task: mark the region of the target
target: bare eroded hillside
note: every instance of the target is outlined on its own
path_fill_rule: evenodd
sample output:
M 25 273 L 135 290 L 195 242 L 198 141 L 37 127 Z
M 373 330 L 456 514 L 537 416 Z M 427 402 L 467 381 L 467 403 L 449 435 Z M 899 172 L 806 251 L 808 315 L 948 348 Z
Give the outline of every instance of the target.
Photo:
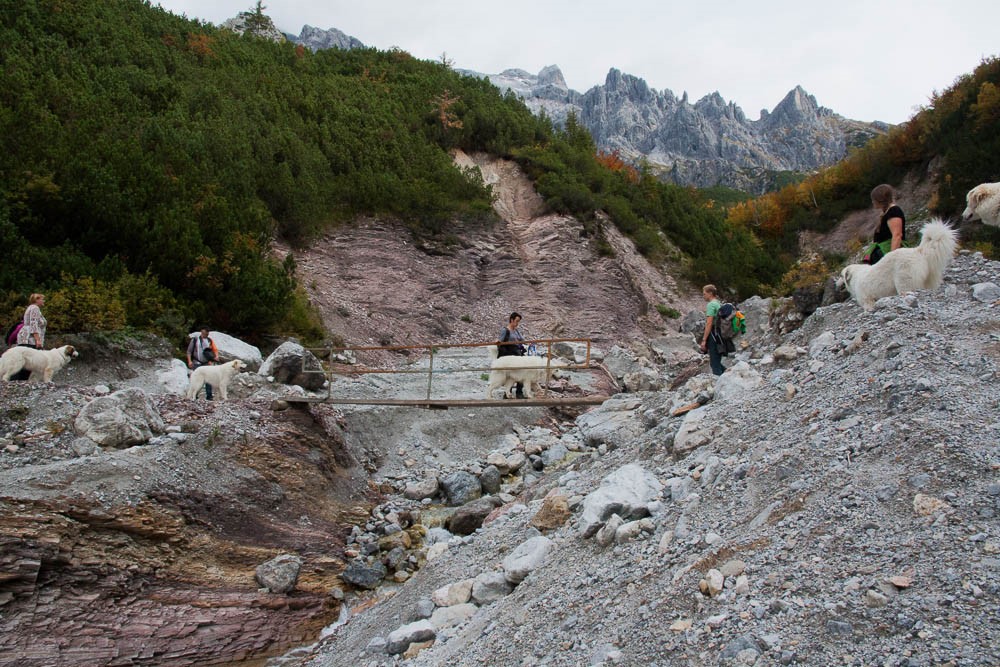
M 604 343 L 619 343 L 649 336 L 667 327 L 654 306 L 662 303 L 682 311 L 698 305 L 697 293 L 649 264 L 611 224 L 604 225 L 604 237 L 615 250 L 614 257 L 601 256 L 578 220 L 568 216 L 545 214 L 543 202 L 516 163 L 488 156 L 456 153 L 456 163 L 464 167 L 478 167 L 496 195 L 494 209 L 499 219 L 485 223 L 456 222 L 454 236 L 457 242 L 450 246 L 418 247 L 402 223 L 366 218 L 329 233 L 309 248 L 295 253 L 300 279 L 320 311 L 326 326 L 352 345 L 398 345 L 484 341 L 493 339 L 510 310 L 524 314 L 523 331 L 530 337 L 588 337 Z

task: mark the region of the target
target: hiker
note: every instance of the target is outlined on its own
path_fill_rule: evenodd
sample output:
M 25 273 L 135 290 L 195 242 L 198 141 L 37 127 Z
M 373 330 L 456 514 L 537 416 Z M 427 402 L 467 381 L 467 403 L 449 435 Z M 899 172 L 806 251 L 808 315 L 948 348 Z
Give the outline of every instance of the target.
M 187 364 L 189 369 L 193 370 L 200 366 L 207 365 L 214 365 L 218 358 L 218 351 L 214 341 L 209 337 L 210 332 L 207 327 L 201 327 L 199 336 L 191 338 L 187 348 Z M 207 383 L 204 384 L 206 397 L 208 401 L 213 401 L 213 389 L 211 385 Z
M 701 352 L 709 355 L 711 369 L 713 374 L 718 376 L 724 373 L 725 369 L 721 362 L 721 358 L 725 351 L 724 342 L 715 330 L 715 320 L 721 307 L 718 290 L 713 284 L 703 286 L 703 297 L 707 303 L 706 310 L 707 319 L 700 346 Z
M 526 352 L 526 348 L 523 344 L 524 338 L 518 328 L 522 319 L 521 315 L 515 311 L 509 315 L 508 324 L 502 329 L 498 338 L 498 357 L 509 356 L 524 356 Z M 517 383 L 515 390 L 515 398 L 524 398 L 523 389 L 523 383 Z M 514 341 L 514 343 L 503 344 L 508 341 Z
M 43 349 L 47 321 L 40 310 L 46 300 L 44 294 L 32 293 L 29 298 L 28 305 L 24 313 L 22 325 L 17 334 L 16 342 L 17 346 L 31 347 L 39 350 Z M 31 370 L 23 369 L 11 377 L 11 380 L 28 380 L 31 374 Z
M 901 247 L 905 241 L 905 217 L 903 211 L 895 202 L 895 193 L 893 187 L 887 184 L 880 184 L 871 191 L 871 199 L 873 206 L 880 214 L 879 222 L 874 232 L 873 243 L 864 257 L 863 262 L 869 264 L 875 264 L 886 254 Z
M 508 324 L 502 329 L 498 338 L 498 357 L 509 356 L 525 356 L 526 349 L 523 344 L 524 338 L 518 328 L 523 316 L 516 312 L 510 313 Z M 503 344 L 508 341 L 514 341 L 514 343 Z

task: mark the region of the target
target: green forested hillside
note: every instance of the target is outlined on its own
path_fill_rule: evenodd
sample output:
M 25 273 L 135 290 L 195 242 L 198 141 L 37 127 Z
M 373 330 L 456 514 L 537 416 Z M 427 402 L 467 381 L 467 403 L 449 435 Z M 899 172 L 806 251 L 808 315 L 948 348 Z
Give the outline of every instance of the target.
M 661 183 L 598 158 L 588 135 L 576 126 L 556 133 L 546 120 L 534 117 L 514 96 L 503 96 L 486 81 L 458 75 L 444 63 L 418 61 L 402 51 L 309 51 L 299 46 L 243 36 L 174 16 L 143 0 L 0 0 L 0 38 L 4 44 L 0 77 L 0 241 L 8 254 L 0 268 L 0 291 L 11 305 L 33 290 L 50 292 L 50 320 L 56 329 L 147 327 L 170 333 L 202 320 L 238 332 L 293 331 L 315 335 L 294 278 L 294 259 L 274 262 L 267 251 L 276 233 L 294 244 L 308 242 L 318 231 L 364 213 L 393 216 L 406 222 L 415 235 L 447 234 L 468 218 L 490 215 L 490 191 L 473 175 L 455 168 L 447 150 L 457 147 L 519 158 L 553 207 L 592 221 L 595 209 L 604 209 L 650 256 L 662 251 L 661 232 L 692 257 L 692 278 L 717 281 L 746 293 L 779 275 L 781 267 L 761 250 L 744 227 L 727 225 L 722 214 L 692 191 Z

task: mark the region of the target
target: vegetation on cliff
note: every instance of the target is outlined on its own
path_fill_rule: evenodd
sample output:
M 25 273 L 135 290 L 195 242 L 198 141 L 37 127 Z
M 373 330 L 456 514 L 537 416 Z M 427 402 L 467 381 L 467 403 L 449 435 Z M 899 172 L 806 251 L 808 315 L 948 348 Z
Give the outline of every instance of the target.
M 294 333 L 314 339 L 323 334 L 295 277 L 295 257 L 274 258 L 271 241 L 277 236 L 294 245 L 308 243 L 326 228 L 368 214 L 402 220 L 416 235 L 449 237 L 465 222 L 491 215 L 492 193 L 476 172 L 456 168 L 449 150 L 484 151 L 520 161 L 553 211 L 573 214 L 599 239 L 601 210 L 655 262 L 672 246 L 682 250 L 693 281 L 720 283 L 744 296 L 775 284 L 794 258 L 794 232 L 831 225 L 846 208 L 864 204 L 868 188 L 940 153 L 955 167 L 944 182 L 937 206 L 953 210 L 969 184 L 996 167 L 997 63 L 991 60 L 903 128 L 855 153 L 843 164 L 757 202 L 735 205 L 727 216 L 716 197 L 660 182 L 651 174 L 596 151 L 590 135 L 573 119 L 560 130 L 533 114 L 512 94 L 503 95 L 485 80 L 459 75 L 446 62 L 420 61 L 399 50 L 311 50 L 233 32 L 170 14 L 146 0 L 2 0 L 0 35 L 5 45 L 0 81 L 0 239 L 8 259 L 0 265 L 0 312 L 13 313 L 30 291 L 53 293 L 49 309 L 55 328 L 144 327 L 173 335 L 200 321 L 238 333 Z
M 930 213 L 947 218 L 959 215 L 964 208 L 966 192 L 979 183 L 996 181 L 1000 172 L 1000 58 L 993 57 L 984 60 L 972 73 L 962 76 L 947 90 L 933 95 L 928 106 L 916 113 L 912 119 L 850 153 L 845 160 L 814 175 L 756 199 L 732 206 L 727 219 L 732 225 L 753 230 L 776 254 L 788 259 L 796 254 L 798 233 L 803 230 L 830 231 L 848 211 L 870 207 L 870 189 L 880 183 L 898 184 L 909 173 L 925 174 L 934 160 L 939 160 L 936 197 L 929 204 Z M 975 244 L 990 253 L 1000 240 L 1000 233 L 994 229 L 980 227 L 973 230 L 963 230 L 963 242 Z

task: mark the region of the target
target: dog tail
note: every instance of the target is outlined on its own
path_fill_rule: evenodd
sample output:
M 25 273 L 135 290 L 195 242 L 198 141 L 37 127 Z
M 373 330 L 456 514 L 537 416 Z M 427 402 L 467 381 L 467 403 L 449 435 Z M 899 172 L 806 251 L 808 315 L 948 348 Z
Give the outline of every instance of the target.
M 486 349 L 488 349 L 490 356 L 491 361 L 498 359 L 498 345 L 491 345 Z
M 941 273 L 950 262 L 958 245 L 958 231 L 939 219 L 935 219 L 925 224 L 921 231 L 922 239 L 918 248 L 921 254 L 927 259 L 930 266 Z

